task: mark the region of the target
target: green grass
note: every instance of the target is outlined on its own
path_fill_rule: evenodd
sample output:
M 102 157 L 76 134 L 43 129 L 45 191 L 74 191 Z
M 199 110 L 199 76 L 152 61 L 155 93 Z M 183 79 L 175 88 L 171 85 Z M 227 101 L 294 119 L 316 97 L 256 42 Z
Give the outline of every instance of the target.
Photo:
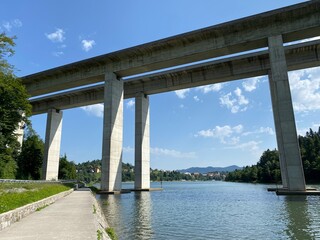
M 102 232 L 99 230 L 97 230 L 97 240 L 101 240 L 102 238 Z
M 36 211 L 40 211 L 45 208 L 49 206 L 49 204 L 48 206 L 47 204 L 43 206 L 36 209 Z
M 0 214 L 17 208 L 40 200 L 56 194 L 71 189 L 63 184 L 55 183 L 2 183 L 0 186 Z
M 113 228 L 109 227 L 105 229 L 107 230 L 106 231 L 108 235 L 111 239 L 112 240 L 118 240 L 118 238 Z

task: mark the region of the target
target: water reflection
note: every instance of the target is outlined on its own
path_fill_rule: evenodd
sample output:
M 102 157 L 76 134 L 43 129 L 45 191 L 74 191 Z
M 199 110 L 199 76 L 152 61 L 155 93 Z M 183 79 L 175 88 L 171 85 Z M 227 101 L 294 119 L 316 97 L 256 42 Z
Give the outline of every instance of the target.
M 148 192 L 135 192 L 134 195 L 134 221 L 134 232 L 135 232 L 134 236 L 138 239 L 144 240 L 145 239 L 151 239 L 154 233 L 152 229 L 151 212 L 151 202 L 150 193 Z
M 141 240 L 150 239 L 154 236 L 154 232 L 152 228 L 152 210 L 151 197 L 149 192 L 135 192 L 135 193 L 116 195 L 100 195 L 99 199 L 102 205 L 103 210 L 109 223 L 111 227 L 114 227 L 119 235 L 119 239 L 130 239 Z
M 120 240 L 169 239 L 256 239 L 320 239 L 320 202 L 318 196 L 278 196 L 266 191 L 266 185 L 259 185 L 219 182 L 175 182 L 166 184 L 164 192 L 140 192 L 116 195 L 97 195 L 110 226 L 114 228 Z
M 122 212 L 121 206 L 121 202 L 119 201 L 118 196 L 114 195 L 99 195 L 103 211 L 105 212 L 103 213 L 107 213 L 106 216 L 110 225 L 113 227 L 116 225 L 117 225 L 117 223 L 109 220 L 109 219 L 113 220 L 114 219 L 118 219 L 120 223 L 123 220 L 121 212 Z
M 285 201 L 285 205 L 288 215 L 288 223 L 286 231 L 286 233 L 290 239 L 302 239 L 306 240 L 310 239 L 315 239 L 313 234 L 310 230 L 310 217 L 308 213 L 308 203 L 307 196 L 286 196 L 284 200 Z

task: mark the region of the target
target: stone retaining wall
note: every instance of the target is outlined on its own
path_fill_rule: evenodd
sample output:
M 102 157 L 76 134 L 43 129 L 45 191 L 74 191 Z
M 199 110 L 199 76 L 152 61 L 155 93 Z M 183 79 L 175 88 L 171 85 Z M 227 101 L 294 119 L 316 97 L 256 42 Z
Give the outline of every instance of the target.
M 63 192 L 38 201 L 7 212 L 0 214 L 0 231 L 23 218 L 36 211 L 37 209 L 42 208 L 53 203 L 59 199 L 68 195 L 72 192 L 73 192 L 73 189 L 70 189 L 70 190 Z

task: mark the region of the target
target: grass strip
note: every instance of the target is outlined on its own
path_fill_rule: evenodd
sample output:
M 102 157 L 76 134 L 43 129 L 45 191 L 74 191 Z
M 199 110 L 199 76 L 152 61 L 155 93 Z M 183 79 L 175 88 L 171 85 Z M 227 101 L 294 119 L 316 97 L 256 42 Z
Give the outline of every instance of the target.
M 17 208 L 37 201 L 70 189 L 71 188 L 62 184 L 56 183 L 14 183 L 5 183 L 0 185 L 0 214 Z
M 112 240 L 118 240 L 118 238 L 113 228 L 109 227 L 105 229 L 108 235 L 111 239 Z

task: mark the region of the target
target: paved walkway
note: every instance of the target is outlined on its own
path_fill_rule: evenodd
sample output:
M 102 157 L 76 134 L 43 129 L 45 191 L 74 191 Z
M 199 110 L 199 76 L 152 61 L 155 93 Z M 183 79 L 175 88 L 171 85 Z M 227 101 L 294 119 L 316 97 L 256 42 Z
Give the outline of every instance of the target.
M 93 239 L 97 240 L 97 222 L 95 219 L 94 209 L 93 208 L 94 200 L 91 195 L 91 191 L 74 191 L 69 195 L 59 200 L 53 204 L 43 209 L 28 216 L 20 221 L 1 231 L 0 232 L 0 239 L 3 240 L 48 240 L 54 239 L 61 240 L 71 240 L 78 239 L 80 240 Z

